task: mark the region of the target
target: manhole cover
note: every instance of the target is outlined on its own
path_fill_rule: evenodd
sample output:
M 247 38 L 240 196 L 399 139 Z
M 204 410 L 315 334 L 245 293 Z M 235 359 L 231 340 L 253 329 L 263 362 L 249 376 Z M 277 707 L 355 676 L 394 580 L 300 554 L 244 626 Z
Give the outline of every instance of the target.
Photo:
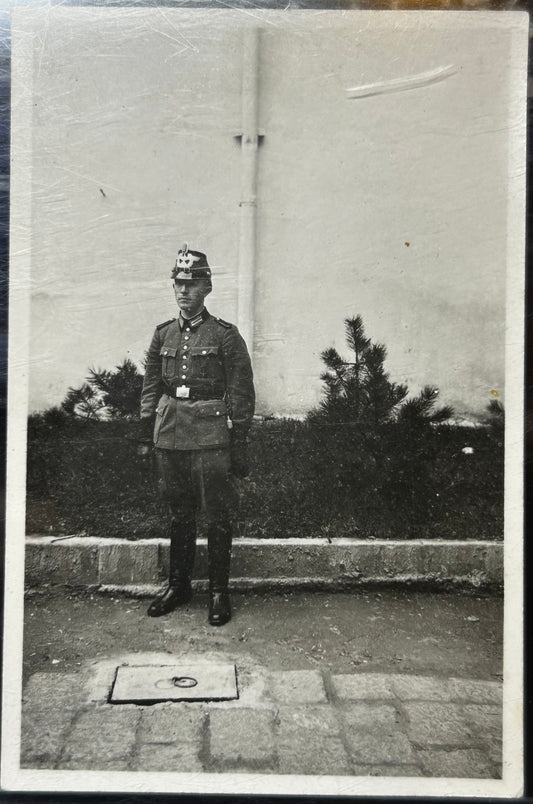
M 127 703 L 153 703 L 167 701 L 214 701 L 238 699 L 236 668 L 234 664 L 204 665 L 177 664 L 173 665 L 118 666 L 109 701 L 114 704 Z

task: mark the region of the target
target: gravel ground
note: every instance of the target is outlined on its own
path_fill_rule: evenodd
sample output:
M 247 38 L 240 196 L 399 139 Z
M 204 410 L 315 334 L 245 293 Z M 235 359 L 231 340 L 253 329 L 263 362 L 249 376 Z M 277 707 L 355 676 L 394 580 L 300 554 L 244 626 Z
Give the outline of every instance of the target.
M 207 625 L 207 595 L 198 593 L 188 606 L 159 619 L 146 617 L 147 600 L 118 596 L 45 590 L 31 594 L 26 600 L 24 638 L 24 681 L 35 672 L 75 672 L 84 662 L 123 652 L 159 651 L 171 654 L 219 650 L 228 651 L 238 660 L 240 656 L 274 670 L 319 669 L 334 673 L 368 672 L 377 673 L 413 673 L 500 681 L 502 670 L 502 619 L 503 601 L 501 597 L 453 593 L 364 589 L 351 593 L 233 594 L 233 620 L 221 629 Z

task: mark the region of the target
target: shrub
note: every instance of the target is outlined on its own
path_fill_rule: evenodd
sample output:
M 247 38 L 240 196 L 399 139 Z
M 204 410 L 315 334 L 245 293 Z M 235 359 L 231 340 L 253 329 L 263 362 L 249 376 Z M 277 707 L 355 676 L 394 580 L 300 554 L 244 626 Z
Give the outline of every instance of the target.
M 505 427 L 505 412 L 503 404 L 498 399 L 494 399 L 489 402 L 486 409 L 487 413 L 486 420 L 487 424 L 491 427 L 493 431 L 499 434 L 502 439 Z
M 327 370 L 320 375 L 324 385 L 325 395 L 318 408 L 310 412 L 307 420 L 312 421 L 363 423 L 374 426 L 394 421 L 413 426 L 431 423 L 440 423 L 453 416 L 453 409 L 449 406 L 433 409 L 439 393 L 433 386 L 427 386 L 414 398 L 407 400 L 408 386 L 391 382 L 384 366 L 387 352 L 384 344 L 374 344 L 366 337 L 361 316 L 344 319 L 347 346 L 353 353 L 353 361 L 345 361 L 333 346 L 320 353 Z
M 86 382 L 77 388 L 69 388 L 66 396 L 61 406 L 62 410 L 69 415 L 89 419 L 125 419 L 130 420 L 136 417 L 138 413 L 143 377 L 131 360 L 126 359 L 113 370 L 91 368 Z

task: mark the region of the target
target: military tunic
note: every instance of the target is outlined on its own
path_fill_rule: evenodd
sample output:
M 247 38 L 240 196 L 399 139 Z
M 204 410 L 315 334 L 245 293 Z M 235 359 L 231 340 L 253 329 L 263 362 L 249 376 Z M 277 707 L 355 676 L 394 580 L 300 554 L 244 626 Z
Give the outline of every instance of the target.
M 205 309 L 190 320 L 180 316 L 157 327 L 148 351 L 141 403 L 141 419 L 152 418 L 156 413 L 153 437 L 160 495 L 169 505 L 170 514 L 175 522 L 191 518 L 196 510 L 204 510 L 211 522 L 226 519 L 237 499 L 231 472 L 230 446 L 232 440 L 245 439 L 254 413 L 255 397 L 251 364 L 246 344 L 235 326 L 212 316 Z
M 191 320 L 180 316 L 157 327 L 148 352 L 141 402 L 141 418 L 151 418 L 155 411 L 154 444 L 157 448 L 167 450 L 200 450 L 229 447 L 231 427 L 236 438 L 245 437 L 251 424 L 255 403 L 252 368 L 245 342 L 235 326 L 212 316 L 205 309 Z

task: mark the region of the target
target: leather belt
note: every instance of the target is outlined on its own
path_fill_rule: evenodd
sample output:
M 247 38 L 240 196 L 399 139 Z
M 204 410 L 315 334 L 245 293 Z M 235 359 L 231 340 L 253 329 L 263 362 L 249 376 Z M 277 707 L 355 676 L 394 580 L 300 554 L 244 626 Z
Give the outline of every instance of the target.
M 215 400 L 222 401 L 224 397 L 219 394 L 211 393 L 199 390 L 183 385 L 175 387 L 169 386 L 166 387 L 166 394 L 179 400 L 188 401 L 200 401 Z

